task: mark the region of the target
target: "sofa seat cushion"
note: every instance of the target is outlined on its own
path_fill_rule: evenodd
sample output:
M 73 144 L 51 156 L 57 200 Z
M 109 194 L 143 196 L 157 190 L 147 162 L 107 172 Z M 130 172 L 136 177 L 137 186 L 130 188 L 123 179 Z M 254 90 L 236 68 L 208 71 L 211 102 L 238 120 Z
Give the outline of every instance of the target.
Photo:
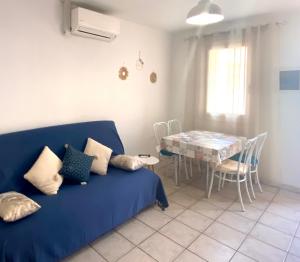
M 47 196 L 42 194 L 37 191 L 33 191 L 29 197 L 40 204 L 43 207 L 36 213 L 24 219 L 11 224 L 0 221 L 0 261 L 12 261 L 16 262 L 33 261 L 53 262 L 60 260 L 96 239 L 101 235 L 109 231 L 135 215 L 144 208 L 158 201 L 164 206 L 168 206 L 160 179 L 156 174 L 144 168 L 134 172 L 130 172 L 114 168 L 109 166 L 109 173 L 105 176 L 91 175 L 88 185 L 62 185 L 59 195 Z

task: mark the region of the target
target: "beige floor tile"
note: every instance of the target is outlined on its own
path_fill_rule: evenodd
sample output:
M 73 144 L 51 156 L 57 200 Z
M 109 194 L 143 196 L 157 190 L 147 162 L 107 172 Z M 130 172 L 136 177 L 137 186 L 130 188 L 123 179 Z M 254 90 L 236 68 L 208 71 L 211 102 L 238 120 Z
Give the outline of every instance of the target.
M 203 258 L 208 261 L 213 262 L 225 262 L 229 261 L 234 254 L 235 252 L 234 250 L 204 235 L 201 235 L 188 249 L 202 258 Z
M 246 210 L 249 205 L 256 208 L 263 210 L 264 210 L 269 206 L 271 201 L 261 197 L 258 195 L 257 194 L 255 201 L 254 199 L 252 203 L 249 203 L 248 199 L 245 195 L 243 198 Z
M 260 262 L 267 262 L 265 261 L 272 262 L 280 262 L 284 261 L 286 254 L 286 252 L 266 244 L 262 242 L 251 237 L 248 237 L 242 245 L 238 251 Z
M 290 249 L 289 252 L 292 253 L 292 254 L 297 256 L 300 257 L 300 238 L 294 238 L 294 240 L 293 241 Z
M 164 189 L 167 196 L 169 196 L 177 191 L 179 189 L 177 189 L 173 187 L 168 186 L 164 186 Z
M 193 210 L 187 210 L 184 212 L 175 219 L 177 220 L 192 228 L 201 232 L 205 230 L 213 221 L 213 220 L 209 218 L 197 213 L 192 211 Z
M 193 186 L 189 186 L 191 185 L 187 186 L 181 189 L 180 192 L 182 192 L 186 194 L 195 199 L 199 200 L 204 198 L 205 196 L 205 191 L 200 189 Z
M 160 207 L 156 206 L 155 205 L 155 210 L 157 210 L 165 215 L 169 216 L 173 218 L 177 217 L 177 216 L 183 212 L 186 208 L 172 201 L 169 201 L 169 207 L 162 211 Z
M 72 256 L 71 256 L 63 260 L 63 262 L 83 262 L 87 261 L 92 262 L 105 262 L 105 261 L 95 250 L 88 246 L 73 254 Z
M 298 224 L 296 222 L 286 219 L 274 214 L 267 212 L 266 211 L 260 219 L 260 223 L 264 224 L 273 228 L 284 233 L 291 234 L 289 235 L 294 235 L 296 231 L 297 227 Z
M 300 226 L 299 226 L 295 236 L 299 238 L 300 238 Z
M 198 256 L 194 254 L 187 250 L 186 250 L 173 262 L 204 262 L 206 261 L 202 259 Z
M 223 188 L 220 192 L 217 192 L 221 195 L 225 196 L 225 197 L 234 200 L 232 201 L 236 201 L 238 197 L 238 195 L 236 187 L 234 189 L 232 188 L 228 188 L 227 187 Z
M 278 195 L 274 198 L 273 202 L 274 202 L 287 207 L 293 210 L 298 211 L 300 210 L 300 201 L 295 199 L 289 198 L 283 195 Z
M 199 235 L 200 234 L 198 231 L 194 230 L 183 224 L 175 220 L 173 220 L 162 228 L 159 232 L 164 235 L 181 245 L 185 247 L 189 246 Z
M 288 249 L 292 241 L 293 237 L 289 235 L 276 230 L 262 224 L 258 223 L 251 232 L 250 234 L 257 239 L 262 241 L 273 246 L 277 248 L 279 248 L 285 251 L 288 251 Z
M 263 191 L 262 193 L 260 192 L 256 192 L 255 194 L 257 198 L 260 198 L 265 199 L 269 201 L 271 201 L 273 199 L 277 192 Z
M 124 255 L 134 247 L 134 245 L 127 240 L 122 236 L 116 232 L 112 232 L 107 234 L 101 238 L 97 240 L 92 243 L 92 247 L 106 259 L 106 260 L 111 261 L 115 261 L 120 258 Z
M 263 191 L 267 191 L 271 192 L 276 193 L 279 191 L 279 188 L 275 186 L 265 185 L 267 184 L 261 184 L 262 188 Z M 256 192 L 260 192 L 258 186 L 254 185 L 254 189 Z
M 300 211 L 295 210 L 290 208 L 286 206 L 281 205 L 275 202 L 274 202 L 268 207 L 267 211 L 271 213 L 276 214 L 283 217 L 293 221 L 298 222 L 300 221 Z
M 124 224 L 117 229 L 118 232 L 126 238 L 136 245 L 137 245 L 147 238 L 156 231 L 153 230 L 153 229 L 136 219 L 133 219 L 128 222 Z
M 223 209 L 225 209 L 232 205 L 233 201 L 233 199 L 228 198 L 223 195 L 222 195 L 218 192 L 213 194 L 212 194 L 210 198 L 209 199 L 205 199 L 205 201 L 209 202 L 209 203 L 214 205 Z
M 119 260 L 117 261 L 120 262 L 155 262 L 156 260 L 151 257 L 144 252 L 140 249 L 139 248 L 135 248 L 132 250 L 127 254 Z M 88 260 L 87 262 L 89 262 Z
M 184 248 L 162 235 L 158 233 L 156 233 L 139 245 L 141 249 L 152 257 L 161 262 L 166 262 L 173 261 L 184 249 Z
M 287 258 L 286 258 L 285 262 L 300 262 L 300 257 L 298 257 L 292 254 L 288 254 Z
M 149 208 L 138 215 L 136 218 L 141 221 L 153 228 L 157 230 L 159 229 L 170 221 L 171 219 L 170 217 L 158 211 L 153 208 Z
M 206 201 L 202 200 L 203 201 L 199 201 L 189 208 L 192 210 L 196 212 L 211 218 L 214 219 L 215 219 L 223 213 L 224 211 L 223 209 L 214 205 L 213 205 Z
M 185 207 L 189 207 L 190 206 L 198 200 L 188 195 L 187 194 L 180 191 L 178 191 L 173 194 L 169 196 L 169 199 Z
M 205 191 L 205 187 L 206 188 L 204 179 L 197 177 L 196 179 L 195 177 L 190 181 L 189 185 L 190 185 L 194 187 Z
M 237 187 L 235 183 L 231 183 L 225 182 L 225 184 L 223 188 L 217 193 L 225 196 L 228 198 L 233 199 L 231 200 L 236 200 L 238 197 Z M 242 189 L 243 191 L 243 188 Z
M 253 227 L 255 223 L 254 221 L 249 219 L 235 214 L 236 213 L 226 211 L 216 220 L 239 231 L 248 234 Z
M 297 193 L 289 191 L 282 189 L 281 189 L 278 194 L 279 195 L 281 195 L 295 200 L 300 201 L 300 193 Z
M 238 252 L 234 255 L 234 256 L 230 262 L 255 262 L 255 260 L 253 260 L 253 259 L 246 256 Z
M 245 239 L 246 235 L 229 227 L 224 225 L 217 222 L 214 222 L 204 233 L 210 237 L 234 249 L 238 249 L 244 239 Z
M 236 214 L 256 221 L 262 215 L 263 211 L 263 210 L 256 208 L 250 205 L 245 207 L 246 209 L 246 211 L 245 212 L 241 212 L 241 206 L 239 202 L 234 202 L 229 208 L 228 210 Z
M 180 189 L 180 187 L 175 184 L 173 177 L 171 178 L 165 176 L 161 178 L 163 185 L 165 189 L 168 188 L 171 190 L 172 188 L 175 191 Z

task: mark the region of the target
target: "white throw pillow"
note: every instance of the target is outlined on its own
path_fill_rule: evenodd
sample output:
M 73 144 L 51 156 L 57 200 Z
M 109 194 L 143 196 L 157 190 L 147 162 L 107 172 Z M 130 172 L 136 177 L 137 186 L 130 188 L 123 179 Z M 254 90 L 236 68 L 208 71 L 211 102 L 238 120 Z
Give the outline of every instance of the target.
M 18 220 L 27 216 L 37 211 L 41 208 L 38 204 L 29 198 L 22 194 L 15 192 L 11 191 L 13 192 L 9 192 L 0 194 L 0 216 L 4 221 L 8 222 L 12 222 Z M 22 236 L 25 237 L 27 236 Z
M 112 153 L 112 150 L 109 148 L 94 140 L 90 138 L 89 137 L 84 151 L 85 154 L 96 157 L 95 158 L 92 164 L 91 171 L 100 175 L 106 175 L 107 173 L 108 164 Z
M 53 195 L 57 193 L 63 181 L 62 176 L 58 173 L 62 167 L 62 161 L 48 148 L 50 147 L 45 146 L 42 152 L 34 164 L 28 172 L 23 177 L 32 184 L 38 189 L 42 192 L 48 195 Z
M 144 164 L 141 160 L 136 157 L 127 155 L 119 155 L 114 157 L 110 160 L 110 164 L 111 164 L 116 167 L 119 168 L 130 171 L 134 171 L 139 169 L 143 167 L 144 165 Z

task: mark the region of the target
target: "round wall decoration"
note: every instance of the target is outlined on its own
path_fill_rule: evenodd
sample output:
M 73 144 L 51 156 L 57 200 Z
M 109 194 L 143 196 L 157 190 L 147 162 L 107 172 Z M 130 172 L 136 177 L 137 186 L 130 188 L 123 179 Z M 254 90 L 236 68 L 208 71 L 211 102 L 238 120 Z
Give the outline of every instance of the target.
M 126 80 L 127 79 L 129 74 L 127 68 L 125 67 L 121 67 L 119 71 L 119 78 L 122 80 Z
M 156 83 L 157 81 L 157 74 L 154 72 L 153 71 L 150 75 L 150 79 L 151 83 Z

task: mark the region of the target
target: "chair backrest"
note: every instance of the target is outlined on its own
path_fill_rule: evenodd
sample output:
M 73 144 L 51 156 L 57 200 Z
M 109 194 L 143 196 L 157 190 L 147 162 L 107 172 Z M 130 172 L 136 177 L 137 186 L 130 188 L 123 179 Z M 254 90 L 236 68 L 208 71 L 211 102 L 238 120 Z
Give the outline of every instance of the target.
M 238 174 L 240 174 L 240 168 L 242 163 L 247 165 L 250 169 L 251 165 L 252 158 L 256 147 L 257 140 L 258 140 L 256 136 L 255 138 L 249 139 L 248 139 L 244 145 L 239 157 L 238 166 Z
M 169 127 L 167 122 L 158 122 L 153 124 L 154 133 L 156 141 L 157 146 L 156 149 L 158 153 L 160 150 L 160 145 L 162 138 L 169 135 Z
M 179 120 L 175 119 L 171 120 L 168 121 L 169 135 L 177 134 L 182 132 L 182 128 L 181 123 Z
M 262 150 L 267 137 L 267 132 L 265 132 L 260 134 L 255 138 L 257 138 L 256 149 L 255 147 L 254 156 L 256 161 L 255 162 L 256 165 L 260 164 L 259 163 Z

